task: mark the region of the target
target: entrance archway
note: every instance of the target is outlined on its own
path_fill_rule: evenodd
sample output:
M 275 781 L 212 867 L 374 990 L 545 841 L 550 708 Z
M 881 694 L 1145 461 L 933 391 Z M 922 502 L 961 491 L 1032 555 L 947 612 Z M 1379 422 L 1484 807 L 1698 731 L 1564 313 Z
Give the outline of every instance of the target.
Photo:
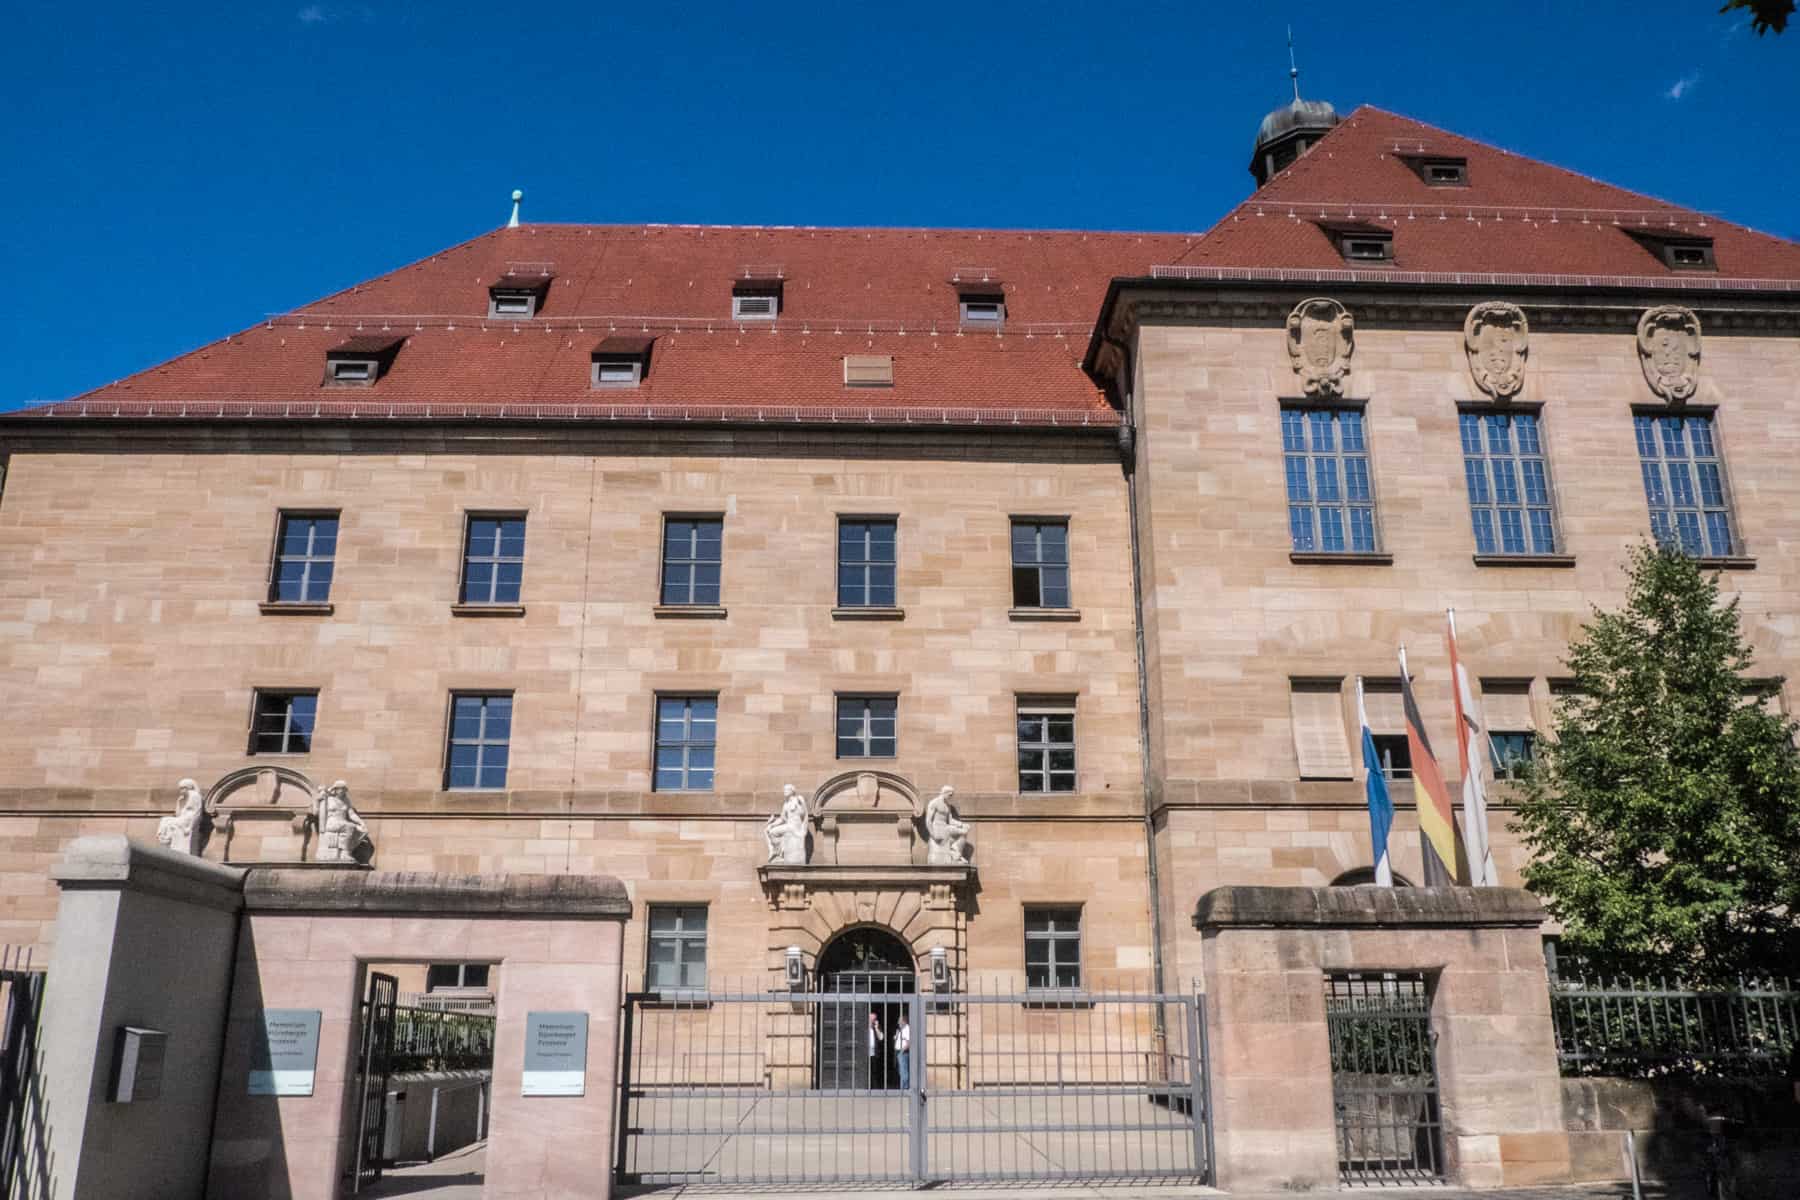
M 899 1088 L 899 1074 L 893 1045 L 894 1033 L 908 1007 L 904 998 L 917 990 L 915 963 L 910 948 L 900 937 L 881 927 L 865 925 L 843 930 L 822 949 L 817 959 L 817 988 L 820 993 L 846 993 L 854 999 L 819 1001 L 815 1041 L 815 1083 L 816 1087 L 886 1090 Z

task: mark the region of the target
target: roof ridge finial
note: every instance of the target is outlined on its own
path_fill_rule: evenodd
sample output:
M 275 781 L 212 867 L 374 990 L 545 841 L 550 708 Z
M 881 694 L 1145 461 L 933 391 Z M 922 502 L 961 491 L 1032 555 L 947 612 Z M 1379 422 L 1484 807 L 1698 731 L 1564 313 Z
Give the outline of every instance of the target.
M 523 196 L 522 190 L 514 189 L 512 193 L 512 210 L 507 224 L 507 228 L 517 228 L 520 224 L 520 206 Z
M 1294 100 L 1297 104 L 1300 100 L 1300 93 L 1298 87 L 1298 72 L 1294 49 L 1294 44 L 1291 23 L 1287 27 L 1287 43 L 1290 60 L 1290 69 L 1289 73 L 1294 95 Z

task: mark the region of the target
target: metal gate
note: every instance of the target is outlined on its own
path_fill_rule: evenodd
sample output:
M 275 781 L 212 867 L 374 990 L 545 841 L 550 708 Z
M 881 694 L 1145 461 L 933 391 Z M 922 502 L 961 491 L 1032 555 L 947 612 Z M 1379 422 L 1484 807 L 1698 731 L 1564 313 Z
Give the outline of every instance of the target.
M 387 1095 L 392 1065 L 392 1053 L 398 986 L 396 977 L 371 971 L 367 996 L 362 1005 L 357 1063 L 357 1085 L 360 1090 L 359 1133 L 352 1189 L 353 1194 L 381 1179 L 386 1129 Z
M 1348 1183 L 1433 1182 L 1443 1179 L 1442 1127 L 1435 1059 L 1435 1036 L 1430 1027 L 1430 987 L 1423 972 L 1331 972 L 1324 981 L 1341 1181 Z
M 914 1184 L 990 1180 L 1211 1180 L 1211 1154 L 1201 996 L 1066 991 L 975 994 L 820 991 L 630 992 L 623 1009 L 615 1176 L 618 1184 L 794 1185 L 860 1183 Z M 878 1016 L 888 1050 L 867 1056 L 868 1014 L 890 1008 L 905 1012 L 910 1030 L 908 1086 L 901 1087 L 897 1069 L 883 1077 L 897 1024 Z M 843 1028 L 858 1031 L 846 1062 Z
M 47 978 L 43 971 L 32 971 L 29 951 L 0 946 L 0 1196 L 34 1195 L 49 1188 L 48 1123 L 44 1109 L 43 1082 L 38 1069 L 38 1044 L 43 1000 Z

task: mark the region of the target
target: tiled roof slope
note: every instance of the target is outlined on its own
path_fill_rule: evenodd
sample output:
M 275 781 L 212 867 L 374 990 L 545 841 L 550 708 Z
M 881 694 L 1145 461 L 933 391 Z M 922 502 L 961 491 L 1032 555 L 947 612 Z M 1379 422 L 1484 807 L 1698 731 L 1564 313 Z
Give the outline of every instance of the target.
M 76 399 L 34 410 L 47 414 L 217 416 L 514 416 L 940 423 L 1117 424 L 1117 415 L 1080 367 L 1080 356 L 1109 281 L 1181 257 L 1198 235 L 1015 231 L 524 225 L 491 233 Z M 400 333 L 407 339 L 378 383 L 366 389 L 324 386 L 325 353 L 353 335 Z M 590 352 L 608 334 L 653 334 L 650 368 L 640 388 L 591 389 Z M 957 279 L 973 272 L 1003 286 L 1008 311 L 1004 333 L 960 333 Z M 538 319 L 488 319 L 488 286 L 511 271 L 528 278 L 547 269 L 554 275 Z M 777 322 L 732 321 L 733 281 L 779 273 L 783 309 Z M 891 388 L 846 388 L 841 360 L 845 354 L 892 354 L 895 366 Z
M 1217 225 L 1181 262 L 1194 267 L 1343 270 L 1347 264 L 1322 224 L 1353 222 L 1380 226 L 1393 231 L 1393 262 L 1386 267 L 1357 263 L 1359 277 L 1418 272 L 1551 276 L 1614 276 L 1690 282 L 1697 286 L 1728 280 L 1800 280 L 1800 244 L 1760 233 L 1365 105 L 1357 109 L 1287 169 L 1275 176 Z M 1673 270 L 1626 228 L 1655 229 L 1712 237 L 1717 273 Z M 1468 187 L 1430 187 L 1406 161 L 1407 155 L 1466 157 Z

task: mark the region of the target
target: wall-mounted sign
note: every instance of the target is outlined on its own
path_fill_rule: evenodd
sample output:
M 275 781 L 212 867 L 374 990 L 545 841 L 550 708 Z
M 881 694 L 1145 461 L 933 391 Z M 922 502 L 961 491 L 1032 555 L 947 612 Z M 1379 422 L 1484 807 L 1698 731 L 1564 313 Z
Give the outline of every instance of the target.
M 164 1068 L 167 1038 L 166 1032 L 144 1028 L 125 1026 L 117 1031 L 115 1045 L 112 1102 L 129 1103 L 155 1100 L 159 1098 Z
M 581 1096 L 585 1094 L 586 1051 L 589 1014 L 585 1012 L 528 1012 L 527 1019 L 522 1092 L 523 1096 Z
M 250 1095 L 309 1096 L 313 1095 L 321 1016 L 320 1010 L 265 1009 L 252 1049 L 252 1060 L 248 1080 L 248 1091 Z

